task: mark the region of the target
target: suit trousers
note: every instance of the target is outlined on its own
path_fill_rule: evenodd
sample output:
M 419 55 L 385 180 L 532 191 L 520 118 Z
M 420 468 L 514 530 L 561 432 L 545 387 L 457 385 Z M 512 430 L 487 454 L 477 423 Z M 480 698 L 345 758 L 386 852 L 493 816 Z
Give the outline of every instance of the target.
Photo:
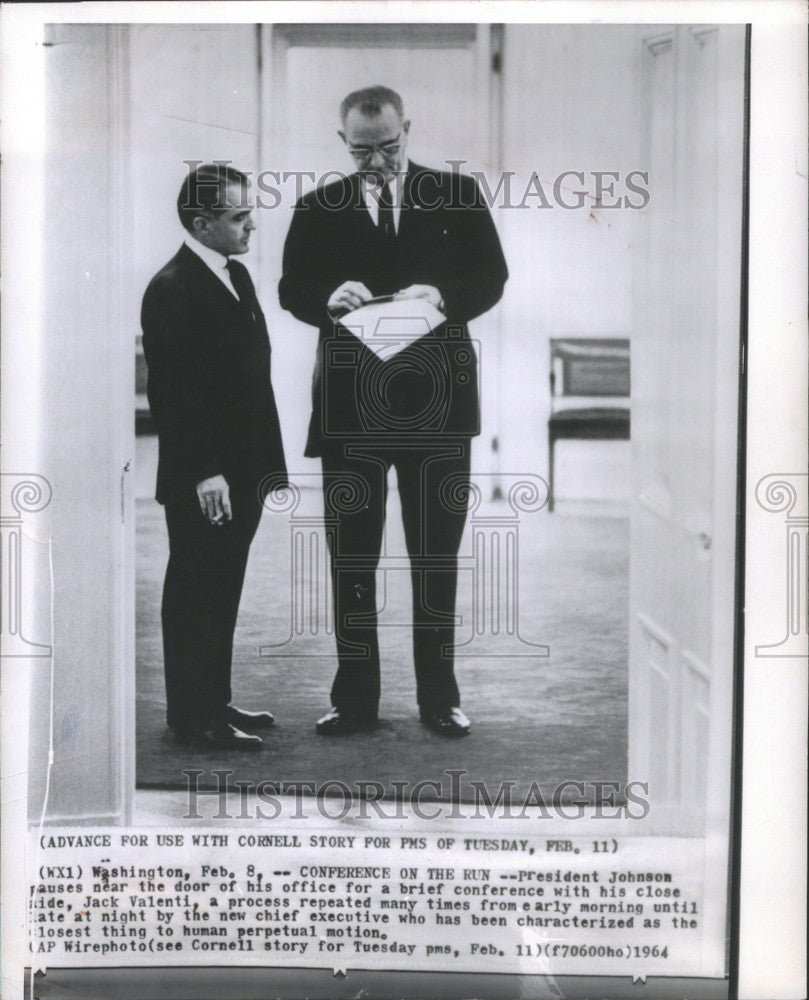
M 232 520 L 213 526 L 201 511 L 195 491 L 164 504 L 170 551 L 163 590 L 162 620 L 168 725 L 176 729 L 200 728 L 221 720 L 231 697 L 231 671 L 233 639 L 250 545 L 259 524 L 262 508 L 257 486 L 230 488 Z
M 376 445 L 362 441 L 327 447 L 322 456 L 324 500 L 334 596 L 338 667 L 332 690 L 332 703 L 340 710 L 376 718 L 380 693 L 380 671 L 377 620 L 376 578 L 385 521 L 388 470 L 396 469 L 412 589 L 412 636 L 418 706 L 425 713 L 461 705 L 455 674 L 453 652 L 457 574 L 457 558 L 467 514 L 470 453 L 468 437 L 425 444 Z

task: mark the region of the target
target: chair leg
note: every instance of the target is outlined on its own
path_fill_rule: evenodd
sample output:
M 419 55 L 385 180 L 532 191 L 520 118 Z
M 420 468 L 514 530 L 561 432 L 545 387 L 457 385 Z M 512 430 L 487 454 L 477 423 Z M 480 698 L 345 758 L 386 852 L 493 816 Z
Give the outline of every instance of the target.
M 555 438 L 552 432 L 549 430 L 548 440 L 549 444 L 549 466 L 548 489 L 548 511 L 553 513 L 554 507 L 554 456 Z

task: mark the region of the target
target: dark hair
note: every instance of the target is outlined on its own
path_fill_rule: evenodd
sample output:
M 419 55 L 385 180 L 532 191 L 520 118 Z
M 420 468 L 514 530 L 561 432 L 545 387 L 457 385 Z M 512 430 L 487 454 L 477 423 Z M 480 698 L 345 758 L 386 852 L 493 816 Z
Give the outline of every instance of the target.
M 404 117 L 404 108 L 402 100 L 398 93 L 384 86 L 378 85 L 357 90 L 351 93 L 340 103 L 340 119 L 344 123 L 350 110 L 357 108 L 365 117 L 373 117 L 380 114 L 384 106 L 391 104 L 401 121 Z
M 215 214 L 227 210 L 226 193 L 228 185 L 235 184 L 245 188 L 249 182 L 246 174 L 224 163 L 219 164 L 203 164 L 190 170 L 181 187 L 177 202 L 177 209 L 181 224 L 189 232 L 193 232 L 193 219 L 205 212 Z

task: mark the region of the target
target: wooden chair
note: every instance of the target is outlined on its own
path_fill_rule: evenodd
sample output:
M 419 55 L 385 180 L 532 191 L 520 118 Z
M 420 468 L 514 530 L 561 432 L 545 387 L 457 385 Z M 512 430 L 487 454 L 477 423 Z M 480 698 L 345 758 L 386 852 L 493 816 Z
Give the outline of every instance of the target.
M 630 436 L 630 412 L 628 404 L 612 406 L 598 405 L 586 406 L 587 398 L 628 398 L 630 393 L 630 356 L 628 339 L 559 338 L 550 340 L 551 356 L 550 380 L 551 396 L 551 413 L 548 423 L 549 465 L 549 492 L 548 511 L 554 510 L 554 451 L 556 441 L 562 439 L 608 440 L 628 440 Z M 586 403 L 556 409 L 557 400 L 574 397 Z

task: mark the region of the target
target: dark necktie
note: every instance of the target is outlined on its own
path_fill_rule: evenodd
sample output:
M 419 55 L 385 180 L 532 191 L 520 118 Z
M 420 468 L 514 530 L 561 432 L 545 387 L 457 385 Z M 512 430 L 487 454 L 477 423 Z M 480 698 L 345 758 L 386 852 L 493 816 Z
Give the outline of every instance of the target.
M 387 242 L 395 240 L 396 236 L 394 221 L 393 206 L 390 185 L 386 184 L 381 187 L 378 203 L 378 227 L 380 236 Z
M 229 258 L 226 267 L 231 279 L 234 288 L 243 307 L 249 310 L 255 319 L 255 312 L 254 307 L 255 295 L 251 279 L 247 270 L 242 264 Z

